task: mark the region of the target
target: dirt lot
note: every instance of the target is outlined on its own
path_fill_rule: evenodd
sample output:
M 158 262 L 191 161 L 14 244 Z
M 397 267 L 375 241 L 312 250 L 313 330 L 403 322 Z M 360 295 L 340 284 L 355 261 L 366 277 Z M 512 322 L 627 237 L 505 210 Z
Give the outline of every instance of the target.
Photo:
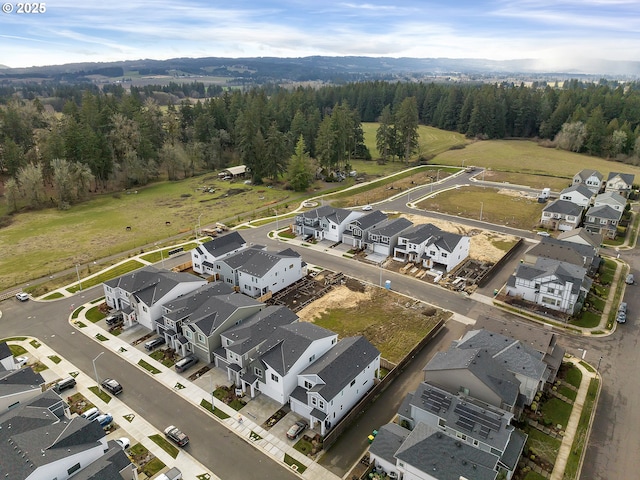
M 430 219 L 417 215 L 401 215 L 417 225 L 426 223 L 430 223 L 445 231 L 471 237 L 470 246 L 470 257 L 476 260 L 494 263 L 498 261 L 517 241 L 516 237 L 509 235 L 496 233 L 468 227 L 452 222 Z
M 448 316 L 449 314 L 425 303 L 409 299 L 394 292 L 354 281 L 334 288 L 324 296 L 298 312 L 301 321 L 308 321 L 338 333 L 341 338 L 357 335 L 363 335 L 375 346 L 379 349 L 383 357 L 392 362 L 397 363 L 429 332 L 439 320 Z

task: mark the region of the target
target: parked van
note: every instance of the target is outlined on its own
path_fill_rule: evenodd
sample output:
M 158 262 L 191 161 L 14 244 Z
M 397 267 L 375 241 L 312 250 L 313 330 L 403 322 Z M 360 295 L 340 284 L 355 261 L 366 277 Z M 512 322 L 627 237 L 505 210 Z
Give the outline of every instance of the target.
M 91 421 L 98 417 L 100 415 L 100 411 L 97 407 L 93 407 L 84 412 L 80 415 L 82 418 L 86 418 L 87 420 Z
M 177 362 L 175 366 L 176 371 L 180 373 L 185 371 L 192 366 L 199 362 L 198 357 L 194 354 L 190 354 L 185 357 Z
M 76 384 L 76 380 L 72 377 L 68 377 L 56 383 L 53 388 L 56 393 L 59 393 L 67 389 L 73 388 Z

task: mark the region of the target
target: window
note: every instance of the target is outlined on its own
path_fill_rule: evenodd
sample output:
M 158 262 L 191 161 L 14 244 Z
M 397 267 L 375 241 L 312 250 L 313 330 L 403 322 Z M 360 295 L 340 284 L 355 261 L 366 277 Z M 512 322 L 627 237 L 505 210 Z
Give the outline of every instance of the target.
M 356 382 L 355 378 L 350 384 L 350 387 L 354 386 Z
M 317 399 L 314 397 L 312 397 L 311 400 L 312 405 L 316 406 L 317 404 Z
M 142 308 L 144 312 L 147 312 L 148 311 L 146 306 L 142 305 L 144 306 Z
M 447 427 L 446 426 L 446 420 L 442 418 L 439 418 L 438 421 L 438 425 L 443 428 Z
M 310 389 L 313 387 L 312 383 L 306 380 L 305 379 L 304 384 L 305 389 L 309 390 Z
M 332 225 L 331 228 L 333 230 L 337 229 L 337 226 L 336 225 Z
M 318 403 L 318 407 L 320 408 L 324 408 L 324 402 L 320 400 Z
M 277 383 L 279 382 L 279 377 L 275 374 L 272 373 L 271 376 L 271 380 Z
M 314 353 L 309 359 L 309 363 L 311 363 L 315 360 L 316 356 Z
M 447 256 L 447 253 L 442 253 L 441 256 L 443 258 L 447 258 L 448 254 Z
M 456 437 L 462 439 L 460 440 L 466 441 L 467 437 L 466 435 L 459 432 L 456 432 Z
M 254 367 L 254 374 L 260 378 L 262 378 L 263 372 L 262 370 L 256 367 L 255 369 Z
M 202 334 L 198 334 L 198 341 L 201 343 L 205 343 L 205 336 Z
M 74 465 L 67 470 L 69 476 L 81 469 L 80 463 L 78 463 Z
M 221 265 L 217 264 L 219 265 L 216 265 L 216 269 L 219 270 L 221 269 Z

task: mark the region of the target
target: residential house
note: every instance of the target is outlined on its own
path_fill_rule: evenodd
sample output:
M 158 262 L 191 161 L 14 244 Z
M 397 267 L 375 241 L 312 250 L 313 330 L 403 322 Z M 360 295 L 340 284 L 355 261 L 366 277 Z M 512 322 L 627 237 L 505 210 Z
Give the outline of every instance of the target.
M 213 362 L 213 351 L 221 346 L 220 334 L 229 328 L 242 322 L 263 309 L 265 305 L 252 298 L 235 292 L 231 286 L 221 282 L 213 282 L 177 299 L 172 300 L 164 305 L 162 318 L 156 322 L 157 330 L 166 340 L 168 345 L 183 356 L 193 353 L 206 363 Z
M 624 213 L 615 209 L 608 205 L 602 205 L 600 206 L 594 206 L 588 209 L 584 221 L 584 228 L 590 232 L 600 234 L 609 239 L 615 239 L 617 235 L 617 228 Z
M 636 177 L 632 174 L 628 174 L 615 172 L 610 172 L 606 181 L 605 186 L 605 192 L 612 192 L 617 193 L 626 198 L 628 198 L 631 191 L 633 187 L 634 177 Z
M 541 225 L 546 228 L 564 231 L 571 230 L 578 227 L 582 219 L 584 208 L 570 201 L 558 199 L 545 206 L 542 211 L 541 221 Z
M 16 370 L 4 370 L 0 367 L 0 415 L 4 412 L 27 402 L 37 396 L 42 392 L 45 382 L 43 378 L 39 373 L 35 373 L 31 368 L 23 368 Z
M 365 243 L 367 251 L 387 257 L 392 255 L 395 246 L 397 245 L 399 236 L 406 230 L 412 226 L 412 222 L 405 218 L 400 217 L 393 219 L 389 219 L 368 230 L 368 232 Z
M 545 237 L 539 243 L 531 247 L 525 254 L 523 259 L 524 263 L 534 265 L 539 257 L 586 268 L 589 275 L 594 275 L 598 270 L 601 262 L 601 258 L 593 247 L 589 245 L 568 242 L 550 237 Z
M 206 284 L 206 281 L 194 275 L 186 273 L 178 273 L 159 269 L 153 266 L 147 266 L 103 283 L 106 304 L 111 308 L 121 311 L 124 316 L 125 328 L 138 324 L 155 331 L 155 322 L 162 317 L 163 305 L 181 296 L 191 292 Z
M 594 248 L 596 254 L 599 254 L 599 250 L 603 240 L 602 234 L 590 232 L 583 227 L 580 227 L 576 229 L 560 233 L 557 237 L 557 239 L 566 242 L 583 245 L 588 245 Z
M 627 202 L 627 198 L 623 196 L 616 192 L 610 191 L 598 195 L 594 198 L 593 207 L 605 206 L 609 206 L 617 211 L 624 212 Z
M 582 207 L 588 207 L 591 203 L 596 194 L 592 191 L 585 185 L 580 183 L 577 183 L 561 191 L 560 194 L 559 199 L 569 201 L 573 203 Z
M 545 384 L 554 381 L 551 377 L 552 373 L 544 361 L 545 354 L 519 340 L 485 329 L 474 329 L 469 331 L 459 340 L 453 343 L 453 349 L 474 351 L 479 349 L 489 356 L 504 368 L 515 376 L 519 383 L 519 391 L 523 398 L 525 405 L 530 405 L 538 391 L 542 390 Z M 475 398 L 481 399 L 478 395 L 470 394 Z
M 450 272 L 466 259 L 469 255 L 470 241 L 469 237 L 443 231 L 432 224 L 422 224 L 407 229 L 398 236 L 398 245 L 394 248 L 393 259 L 399 261 L 412 262 L 430 270 L 443 268 L 445 272 Z
M 485 470 L 475 476 L 465 469 L 469 464 L 473 470 L 474 459 L 484 458 L 481 463 L 476 463 L 503 475 L 507 480 L 512 477 L 524 447 L 527 436 L 516 429 L 511 423 L 514 418 L 513 414 L 461 393 L 454 394 L 423 381 L 415 392 L 407 395 L 398 412 L 398 424 L 407 426 L 409 430 L 416 431 L 420 439 L 432 437 L 431 431 L 440 441 L 444 436 L 455 441 L 454 445 L 460 449 L 459 455 L 452 460 L 450 455 L 439 460 L 434 471 L 433 460 L 430 468 L 419 458 L 421 454 L 429 457 L 441 450 L 429 442 L 420 449 L 403 455 L 402 451 L 417 445 L 409 434 L 395 456 L 397 460 L 394 470 L 402 478 L 450 480 L 462 477 L 471 479 L 482 478 L 491 478 Z M 498 457 L 494 468 L 491 461 L 476 452 L 484 452 Z M 467 463 L 462 462 L 463 444 L 473 450 L 464 450 L 464 459 Z M 436 449 L 434 453 L 425 450 L 426 445 Z M 456 464 L 460 475 L 450 471 Z M 373 453 L 372 459 L 377 465 L 379 458 Z
M 334 425 L 338 423 L 350 410 L 374 385 L 379 375 L 380 363 L 380 352 L 367 340 L 362 336 L 344 338 L 299 374 L 297 387 L 292 391 L 290 398 L 291 410 L 310 420 L 311 429 L 319 424 L 322 436 Z
M 590 289 L 592 281 L 587 275 L 587 270 L 583 267 L 576 266 L 545 258 L 537 258 L 535 265 L 519 264 L 514 274 L 508 280 L 506 290 L 507 295 L 520 298 L 539 305 L 545 308 L 572 315 L 579 312 Z
M 298 253 L 289 248 L 283 250 L 279 252 L 268 252 L 261 246 L 253 246 L 214 262 L 214 269 L 219 279 L 236 287 L 243 293 L 252 297 L 261 298 L 275 293 L 288 287 L 303 278 L 307 273 L 307 266 Z
M 342 237 L 342 243 L 357 249 L 362 249 L 367 247 L 368 235 L 369 231 L 376 228 L 385 222 L 388 218 L 386 214 L 378 210 L 374 210 L 352 221 L 347 224 Z
M 248 247 L 247 243 L 238 232 L 232 231 L 202 244 L 191 251 L 193 269 L 196 273 L 209 275 L 213 275 L 216 273 L 214 269 L 214 262 L 236 253 Z
M 595 170 L 588 169 L 584 169 L 578 173 L 573 177 L 572 185 L 578 184 L 582 184 L 584 185 L 596 194 L 599 193 L 603 186 L 603 175 L 599 172 Z
M 0 371 L 5 370 L 15 370 L 20 367 L 16 364 L 15 358 L 8 345 L 5 341 L 0 344 Z
M 546 365 L 547 373 L 544 373 L 548 383 L 555 382 L 558 371 L 564 358 L 565 349 L 558 344 L 558 335 L 550 328 L 539 328 L 527 322 L 521 322 L 517 320 L 512 320 L 506 321 L 498 319 L 482 316 L 476 322 L 472 329 L 483 329 L 492 332 L 514 339 L 543 354 L 542 360 Z
M 343 233 L 350 222 L 364 215 L 362 212 L 352 210 L 336 208 L 329 206 L 321 206 L 321 207 L 296 215 L 294 222 L 296 236 L 311 237 L 319 240 L 326 239 L 337 243 L 341 241 Z
M 298 316 L 291 310 L 283 306 L 267 306 L 263 309 L 221 333 L 221 346 L 214 351 L 214 361 L 216 366 L 227 371 L 228 379 L 237 385 L 241 384 L 240 376 L 245 373 L 248 363 L 252 361 L 261 345 L 274 333 L 278 327 L 298 322 Z
M 518 404 L 520 389 L 520 382 L 516 376 L 484 350 L 479 348 L 472 349 L 468 348 L 460 349 L 453 347 L 446 351 L 437 353 L 424 368 L 424 381 L 443 389 L 454 395 L 460 392 L 467 396 L 471 396 L 485 403 L 509 412 L 516 412 L 522 409 L 523 403 Z
M 298 375 L 328 351 L 336 344 L 338 335 L 326 329 L 307 322 L 298 322 L 287 325 L 279 326 L 273 334 L 264 342 L 259 347 L 240 378 L 243 393 L 249 391 L 251 398 L 255 397 L 259 392 L 266 395 L 281 404 L 287 403 L 291 394 L 298 384 Z
M 137 480 L 137 470 L 120 446 L 113 442 L 108 442 L 104 430 L 97 422 L 87 420 L 78 416 L 71 417 L 65 402 L 52 390 L 47 390 L 24 404 L 0 414 L 0 457 L 2 461 L 1 471 L 6 478 L 21 480 L 45 480 L 52 479 L 65 480 L 72 477 L 82 479 L 112 479 Z

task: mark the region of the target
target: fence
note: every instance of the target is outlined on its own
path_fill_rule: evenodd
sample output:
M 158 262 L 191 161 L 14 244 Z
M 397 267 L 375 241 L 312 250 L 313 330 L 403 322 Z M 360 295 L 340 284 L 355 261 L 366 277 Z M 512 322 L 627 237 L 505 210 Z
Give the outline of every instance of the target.
M 478 282 L 478 287 L 483 288 L 492 279 L 496 272 L 500 270 L 504 264 L 510 260 L 512 256 L 516 254 L 518 250 L 524 242 L 523 238 L 520 238 L 512 248 L 499 260 L 492 266 Z

